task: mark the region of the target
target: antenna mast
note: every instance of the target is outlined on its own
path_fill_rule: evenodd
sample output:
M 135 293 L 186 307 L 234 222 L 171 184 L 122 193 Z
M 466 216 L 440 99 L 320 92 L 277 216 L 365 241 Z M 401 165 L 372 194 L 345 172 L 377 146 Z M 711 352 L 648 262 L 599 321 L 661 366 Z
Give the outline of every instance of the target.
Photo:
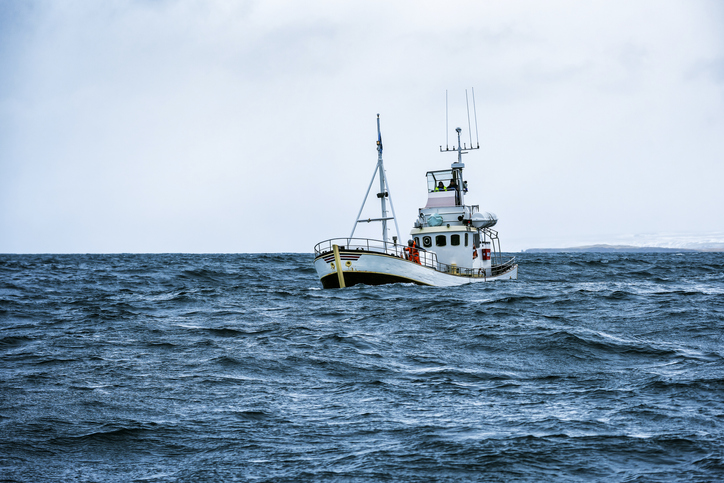
M 474 115 L 476 130 L 476 142 L 478 149 L 479 147 L 479 141 L 478 128 L 477 117 L 475 100 L 474 93 L 474 89 L 475 88 L 471 87 L 472 96 L 474 111 Z M 472 146 L 472 142 L 471 140 L 471 144 Z
M 461 131 L 461 128 L 456 128 L 456 131 L 458 139 L 458 146 L 451 148 L 448 145 L 448 119 L 447 90 L 446 93 L 446 148 L 444 149 L 440 145 L 440 152 L 448 152 L 453 151 L 458 153 L 458 159 L 457 163 L 453 163 L 453 168 L 461 168 L 465 166 L 462 163 L 462 155 L 467 153 L 469 150 L 479 149 L 479 142 L 477 138 L 477 117 L 475 112 L 476 136 L 477 146 L 473 148 L 469 110 L 469 106 L 467 92 L 467 88 L 465 92 L 470 138 L 470 145 L 469 147 L 461 143 L 460 135 Z M 475 109 L 474 90 L 473 92 L 473 101 L 474 113 Z
M 466 101 L 466 105 L 468 121 L 469 129 L 469 137 L 471 149 L 473 145 L 472 140 L 471 127 L 469 111 L 469 104 L 468 99 L 467 88 L 465 91 Z
M 448 130 L 449 132 L 448 121 L 448 92 L 446 88 L 446 110 L 445 108 L 446 114 L 446 148 L 449 147 L 449 135 Z

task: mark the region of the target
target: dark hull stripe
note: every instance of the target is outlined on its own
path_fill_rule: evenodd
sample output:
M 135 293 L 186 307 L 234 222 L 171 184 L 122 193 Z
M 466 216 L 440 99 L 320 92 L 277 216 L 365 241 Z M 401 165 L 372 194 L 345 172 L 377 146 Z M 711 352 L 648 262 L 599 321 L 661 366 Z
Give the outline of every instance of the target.
M 361 257 L 360 256 L 359 254 L 353 255 L 352 254 L 340 253 L 340 259 L 343 260 L 357 260 Z M 334 261 L 334 255 L 328 255 L 324 257 L 324 261 L 327 263 Z
M 340 250 L 340 258 L 343 260 L 349 259 L 354 260 L 358 259 L 361 255 L 370 255 L 386 257 L 395 258 L 400 258 L 400 257 L 388 254 L 370 251 L 344 251 Z M 334 260 L 333 254 L 327 252 L 315 257 L 315 261 L 321 258 L 325 260 L 328 263 Z
M 420 285 L 426 285 L 418 281 L 404 277 L 394 275 L 370 272 L 343 271 L 344 279 L 346 287 L 352 286 L 357 284 L 376 285 L 395 283 L 414 283 Z M 332 273 L 321 278 L 323 288 L 339 288 L 339 282 L 337 273 Z

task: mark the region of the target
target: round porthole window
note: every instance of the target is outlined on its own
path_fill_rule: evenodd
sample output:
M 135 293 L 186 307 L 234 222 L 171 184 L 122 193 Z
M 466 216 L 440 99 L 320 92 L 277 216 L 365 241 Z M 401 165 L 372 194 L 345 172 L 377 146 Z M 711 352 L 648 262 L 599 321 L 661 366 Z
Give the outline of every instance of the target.
M 423 247 L 431 247 L 432 245 L 432 240 L 430 236 L 424 236 L 423 239 Z
M 346 261 L 345 265 L 348 267 L 351 267 L 352 263 L 351 261 Z

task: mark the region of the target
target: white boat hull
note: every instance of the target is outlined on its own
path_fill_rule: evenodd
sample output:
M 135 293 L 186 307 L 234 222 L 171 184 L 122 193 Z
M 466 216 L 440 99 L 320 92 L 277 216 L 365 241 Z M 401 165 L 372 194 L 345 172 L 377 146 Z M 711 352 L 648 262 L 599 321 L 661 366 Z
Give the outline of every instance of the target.
M 503 280 L 517 279 L 518 264 L 511 265 L 508 270 L 502 273 L 486 277 L 483 270 L 470 276 L 443 272 L 394 256 L 380 253 L 350 250 L 340 250 L 340 256 L 345 286 L 350 286 L 358 284 L 377 285 L 389 283 L 413 283 L 421 285 L 438 286 L 455 286 L 470 283 Z M 339 277 L 333 253 L 327 252 L 317 256 L 314 262 L 315 268 L 324 288 L 340 288 Z

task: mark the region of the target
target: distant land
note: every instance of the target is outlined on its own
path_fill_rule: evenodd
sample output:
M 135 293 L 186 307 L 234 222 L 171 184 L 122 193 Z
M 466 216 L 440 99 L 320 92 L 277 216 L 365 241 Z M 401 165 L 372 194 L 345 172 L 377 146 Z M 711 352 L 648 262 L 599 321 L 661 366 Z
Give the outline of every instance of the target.
M 667 252 L 671 253 L 690 252 L 724 252 L 724 248 L 719 247 L 702 249 L 678 248 L 636 246 L 624 245 L 614 245 L 598 244 L 594 245 L 564 248 L 531 248 L 523 250 L 524 253 L 551 253 L 574 252 L 626 252 L 649 253 L 656 253 Z

